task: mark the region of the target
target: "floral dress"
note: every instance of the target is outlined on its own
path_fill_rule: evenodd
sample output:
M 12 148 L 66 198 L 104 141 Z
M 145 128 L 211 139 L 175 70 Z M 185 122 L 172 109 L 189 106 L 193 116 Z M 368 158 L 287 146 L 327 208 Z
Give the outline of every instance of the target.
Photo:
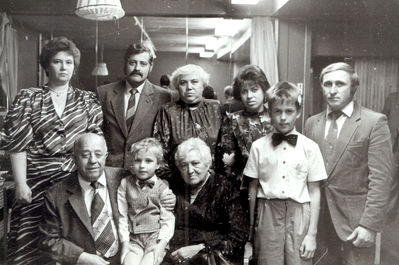
M 158 113 L 155 122 L 153 135 L 160 141 L 163 147 L 166 161 L 168 165 L 164 168 L 162 173 L 156 173 L 160 176 L 170 175 L 174 171 L 176 170 L 173 157 L 178 145 L 184 141 L 192 137 L 197 137 L 206 142 L 211 149 L 212 155 L 214 153 L 219 132 L 222 120 L 222 115 L 220 110 L 220 106 L 217 102 L 204 100 L 194 109 L 192 109 L 180 100 L 176 102 L 169 103 L 162 107 Z
M 11 153 L 26 152 L 27 162 L 27 184 L 32 192 L 32 203 L 23 205 L 13 202 L 12 208 L 8 246 L 8 259 L 10 264 L 44 264 L 40 260 L 40 254 L 37 248 L 39 237 L 38 227 L 41 220 L 41 210 L 43 203 L 43 195 L 50 186 L 66 177 L 76 168 L 72 157 L 72 152 L 74 140 L 80 133 L 89 132 L 102 134 L 100 127 L 103 120 L 101 108 L 94 93 L 70 87 L 67 93 L 67 99 L 64 111 L 61 117 L 56 114 L 48 86 L 37 88 L 22 89 L 17 95 L 7 114 L 1 137 L 2 141 L 0 148 Z
M 252 113 L 244 110 L 233 113 L 224 117 L 220 132 L 220 136 L 217 146 L 217 153 L 216 157 L 217 165 L 217 170 L 230 176 L 231 180 L 239 186 L 242 184 L 242 173 L 246 164 L 252 143 L 256 140 L 269 133 L 273 130 L 267 110 L 265 110 L 259 113 Z

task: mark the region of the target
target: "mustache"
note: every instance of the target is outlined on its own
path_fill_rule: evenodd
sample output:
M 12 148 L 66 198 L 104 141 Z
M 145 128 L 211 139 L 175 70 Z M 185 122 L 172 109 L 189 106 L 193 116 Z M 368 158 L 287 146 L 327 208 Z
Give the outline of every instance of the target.
M 132 71 L 131 74 L 130 72 L 128 76 L 135 75 L 136 74 L 141 76 L 142 77 L 143 77 L 143 73 L 142 73 L 139 71 Z

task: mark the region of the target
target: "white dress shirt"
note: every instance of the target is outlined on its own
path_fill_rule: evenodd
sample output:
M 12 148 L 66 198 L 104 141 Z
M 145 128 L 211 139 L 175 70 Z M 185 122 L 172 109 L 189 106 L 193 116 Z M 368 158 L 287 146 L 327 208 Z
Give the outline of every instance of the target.
M 272 138 L 273 132 L 253 142 L 250 151 L 248 161 L 244 170 L 243 174 L 251 178 L 259 179 L 259 185 L 257 193 L 257 198 L 270 199 L 291 199 L 299 203 L 303 203 L 310 202 L 310 197 L 308 189 L 307 182 L 314 182 L 323 180 L 327 178 L 327 174 L 324 165 L 322 155 L 318 146 L 315 142 L 294 130 L 286 135 L 292 134 L 298 135 L 297 142 L 295 147 L 285 141 L 274 147 L 272 143 Z
M 104 201 L 107 213 L 111 220 L 111 224 L 113 229 L 114 236 L 116 239 L 118 238 L 117 231 L 114 221 L 113 217 L 111 204 L 107 187 L 105 173 L 103 172 L 99 179 L 97 181 L 101 184 L 98 188 L 98 192 L 103 201 Z M 94 188 L 89 184 L 91 183 L 87 181 L 82 178 L 80 174 L 78 174 L 78 179 L 82 192 L 84 199 L 84 200 L 89 217 L 91 217 L 91 206 L 95 193 L 95 192 Z
M 131 96 L 130 91 L 132 89 L 133 89 L 129 82 L 126 81 L 125 83 L 126 85 L 124 93 L 124 102 L 125 118 L 127 113 L 128 107 L 128 103 Z M 147 82 L 147 80 L 141 84 L 141 85 L 136 88 L 137 92 L 135 95 L 135 112 L 137 108 L 137 107 L 145 82 Z
M 337 133 L 337 137 L 339 137 L 340 132 L 343 126 L 343 125 L 347 118 L 350 118 L 353 113 L 354 109 L 354 102 L 352 101 L 349 103 L 341 110 L 343 114 L 336 120 L 338 130 Z M 331 119 L 328 114 L 332 111 L 327 105 L 326 118 L 325 134 L 324 136 L 326 139 L 328 132 L 329 128 L 331 124 Z

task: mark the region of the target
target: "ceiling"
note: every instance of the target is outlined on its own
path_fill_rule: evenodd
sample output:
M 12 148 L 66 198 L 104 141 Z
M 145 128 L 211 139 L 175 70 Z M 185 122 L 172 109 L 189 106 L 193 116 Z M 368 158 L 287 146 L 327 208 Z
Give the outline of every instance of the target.
M 214 38 L 216 26 L 221 24 L 221 18 L 232 19 L 250 18 L 256 16 L 276 16 L 282 18 L 311 20 L 321 24 L 327 21 L 346 21 L 363 20 L 369 23 L 375 21 L 376 23 L 397 24 L 397 19 L 399 12 L 399 0 L 388 0 L 382 1 L 370 0 L 261 0 L 256 6 L 242 5 L 231 5 L 229 0 L 122 0 L 121 3 L 126 15 L 118 21 L 99 22 L 99 42 L 106 49 L 119 49 L 124 50 L 131 43 L 141 39 L 142 34 L 141 23 L 158 51 L 169 51 L 186 52 L 186 41 L 188 41 L 189 52 L 198 52 L 199 48 L 203 48 Z M 95 22 L 83 19 L 74 14 L 76 0 L 2 0 L 0 4 L 0 10 L 6 11 L 19 26 L 42 33 L 45 37 L 58 36 L 65 36 L 75 41 L 80 49 L 93 49 L 95 42 Z M 217 37 L 220 42 L 228 44 L 228 37 Z M 243 27 L 237 34 L 242 34 L 246 27 Z M 188 26 L 188 35 L 185 34 Z

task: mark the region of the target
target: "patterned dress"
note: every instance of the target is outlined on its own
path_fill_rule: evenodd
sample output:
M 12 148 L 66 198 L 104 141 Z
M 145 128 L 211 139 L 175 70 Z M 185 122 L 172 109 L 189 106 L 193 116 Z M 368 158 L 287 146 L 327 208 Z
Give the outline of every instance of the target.
M 220 172 L 224 172 L 231 177 L 233 182 L 240 186 L 242 179 L 242 173 L 246 164 L 251 146 L 254 141 L 269 133 L 273 130 L 267 110 L 265 110 L 259 113 L 253 113 L 245 111 L 246 110 L 236 112 L 224 117 L 220 132 L 220 137 L 217 146 L 217 154 L 216 159 L 218 163 L 216 168 Z
M 42 264 L 37 247 L 39 236 L 38 228 L 41 218 L 41 210 L 43 202 L 43 194 L 51 185 L 66 177 L 75 167 L 72 156 L 73 143 L 78 134 L 86 132 L 102 133 L 100 127 L 102 123 L 102 111 L 94 93 L 84 91 L 70 87 L 67 93 L 67 99 L 64 111 L 60 119 L 56 113 L 48 86 L 37 88 L 22 89 L 17 95 L 6 117 L 1 137 L 1 148 L 9 152 L 26 152 L 27 160 L 27 184 L 32 192 L 32 200 L 31 204 L 21 205 L 13 201 L 10 226 L 8 259 L 10 264 Z
M 190 204 L 190 187 L 186 185 L 180 187 L 170 186 L 177 198 L 175 210 L 176 221 L 175 232 L 174 236 L 170 242 L 170 252 L 165 258 L 164 264 L 175 264 L 169 255 L 174 251 L 185 246 L 204 243 L 207 250 L 218 250 L 223 252 L 233 264 L 242 264 L 244 246 L 248 236 L 248 216 L 244 212 L 244 208 L 239 198 L 239 191 L 227 180 L 225 176 L 220 175 L 210 174 L 209 178 L 201 189 L 194 201 Z M 195 258 L 183 264 L 191 264 L 195 265 L 200 264 Z M 181 178 L 179 175 L 175 177 Z M 185 181 L 180 179 L 183 183 Z
M 168 164 L 169 169 L 165 169 L 163 173 L 157 173 L 161 176 L 164 176 L 166 172 L 174 171 L 175 169 L 173 157 L 177 147 L 180 143 L 192 137 L 198 137 L 207 143 L 211 149 L 212 153 L 214 153 L 219 132 L 222 120 L 222 115 L 220 109 L 220 105 L 214 101 L 209 101 L 204 99 L 195 109 L 191 109 L 181 100 L 173 103 L 169 103 L 162 107 L 158 113 L 157 116 L 154 127 L 154 137 L 160 141 L 163 147 L 166 161 Z

